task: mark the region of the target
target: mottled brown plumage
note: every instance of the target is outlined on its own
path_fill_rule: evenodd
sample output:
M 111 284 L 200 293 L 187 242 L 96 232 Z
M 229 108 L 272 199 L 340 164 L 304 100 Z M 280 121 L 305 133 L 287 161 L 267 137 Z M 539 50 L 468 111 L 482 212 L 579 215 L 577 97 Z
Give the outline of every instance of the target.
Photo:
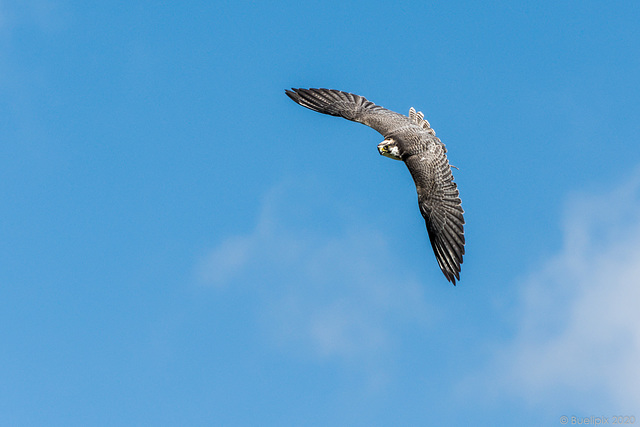
M 315 111 L 344 118 L 367 125 L 382 134 L 385 140 L 377 146 L 380 154 L 405 162 L 412 176 L 416 186 L 420 211 L 425 220 L 427 231 L 438 263 L 446 278 L 455 285 L 459 278 L 460 266 L 463 261 L 465 240 L 464 235 L 464 218 L 459 195 L 446 154 L 446 149 L 422 114 L 411 108 L 408 116 L 391 111 L 377 105 L 358 95 L 330 89 L 286 89 L 286 94 L 298 104 Z

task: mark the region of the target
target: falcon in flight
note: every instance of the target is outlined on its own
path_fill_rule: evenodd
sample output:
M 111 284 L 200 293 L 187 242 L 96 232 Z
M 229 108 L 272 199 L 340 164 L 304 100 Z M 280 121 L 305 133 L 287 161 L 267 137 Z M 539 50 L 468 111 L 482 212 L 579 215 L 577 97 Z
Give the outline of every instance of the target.
M 381 155 L 394 159 L 404 161 L 412 176 L 417 189 L 419 209 L 425 220 L 427 230 L 436 259 L 447 280 L 455 284 L 459 277 L 460 269 L 465 251 L 464 224 L 463 211 L 458 191 L 446 154 L 447 150 L 421 112 L 416 112 L 412 107 L 407 116 L 388 110 L 369 101 L 363 97 L 350 93 L 329 89 L 293 89 L 285 91 L 291 99 L 302 106 L 321 113 L 337 116 L 369 126 L 380 133 L 385 138 L 378 146 L 378 150 Z

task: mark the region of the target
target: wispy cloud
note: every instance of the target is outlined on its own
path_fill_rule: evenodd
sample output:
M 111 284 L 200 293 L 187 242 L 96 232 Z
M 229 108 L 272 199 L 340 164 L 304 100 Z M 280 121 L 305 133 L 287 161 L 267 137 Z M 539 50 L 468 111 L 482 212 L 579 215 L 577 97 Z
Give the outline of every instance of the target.
M 620 187 L 600 195 L 584 195 L 572 197 L 566 210 L 563 249 L 525 281 L 523 295 L 513 317 L 518 330 L 513 340 L 502 348 L 494 366 L 489 373 L 493 383 L 498 378 L 499 387 L 522 397 L 530 404 L 549 403 L 581 405 L 592 409 L 637 408 L 640 395 L 640 172 Z
M 43 31 L 50 31 L 59 29 L 62 25 L 64 21 L 63 16 L 63 12 L 66 2 L 62 1 L 48 0 L 28 0 L 14 1 L 0 0 L 0 29 L 3 30 L 11 29 L 15 27 L 24 26 L 34 27 Z
M 22 98 L 25 92 L 29 92 L 34 83 L 30 82 L 25 83 L 25 75 L 30 76 L 32 70 L 21 70 L 19 58 L 24 49 L 20 48 L 25 41 L 15 37 L 19 34 L 18 29 L 23 29 L 35 34 L 53 35 L 66 27 L 68 14 L 66 2 L 50 0 L 34 0 L 14 1 L 0 0 L 0 89 L 8 90 L 9 98 Z
M 388 248 L 384 237 L 375 226 L 351 221 L 334 214 L 328 203 L 317 200 L 318 191 L 308 183 L 279 185 L 266 196 L 255 228 L 247 234 L 227 237 L 203 259 L 199 267 L 199 280 L 224 291 L 234 287 L 251 287 L 263 296 L 259 315 L 267 336 L 275 347 L 321 360 L 340 360 L 373 371 L 383 355 L 393 347 L 393 328 L 404 321 L 422 322 L 431 318 L 425 300 L 424 287 L 406 273 L 390 267 L 401 262 Z M 314 226 L 295 226 L 296 216 L 302 211 L 321 211 L 327 222 L 316 232 L 308 230 Z M 334 225 L 335 232 L 326 235 L 327 224 Z
M 375 225 L 344 219 L 322 201 L 314 200 L 317 193 L 306 184 L 282 184 L 265 196 L 255 227 L 245 234 L 227 236 L 199 264 L 199 279 L 221 292 L 247 287 L 260 296 L 257 317 L 273 347 L 316 360 L 337 360 L 364 371 L 375 382 L 388 371 L 385 360 L 397 349 L 396 335 L 409 323 L 429 329 L 441 320 L 441 311 L 428 302 L 429 287 L 417 281 L 409 272 L 388 267 L 402 262 L 389 248 L 384 235 Z M 640 176 L 639 172 L 620 187 L 597 195 L 576 195 L 567 202 L 562 249 L 522 282 L 522 296 L 505 316 L 513 325 L 514 335 L 497 345 L 487 368 L 472 381 L 465 381 L 467 391 L 477 396 L 477 390 L 501 400 L 517 396 L 529 405 L 564 408 L 578 406 L 604 410 L 629 407 L 640 401 L 640 263 Z M 314 231 L 303 223 L 296 226 L 296 215 L 302 209 L 321 212 L 328 222 Z M 335 226 L 335 232 L 327 234 L 328 224 Z

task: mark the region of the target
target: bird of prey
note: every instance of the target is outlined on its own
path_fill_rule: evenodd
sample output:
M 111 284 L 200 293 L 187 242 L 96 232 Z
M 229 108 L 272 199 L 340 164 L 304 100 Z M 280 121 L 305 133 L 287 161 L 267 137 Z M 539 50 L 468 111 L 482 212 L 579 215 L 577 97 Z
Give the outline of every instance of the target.
M 446 154 L 447 150 L 421 112 L 417 112 L 411 108 L 407 117 L 377 105 L 358 95 L 331 89 L 293 89 L 285 91 L 289 98 L 302 106 L 321 113 L 337 116 L 369 126 L 380 133 L 385 138 L 378 146 L 378 150 L 381 155 L 394 159 L 404 161 L 410 172 L 416 186 L 420 211 L 425 220 L 427 230 L 436 259 L 447 280 L 455 284 L 459 277 L 460 269 L 465 251 L 464 220 L 459 194 Z

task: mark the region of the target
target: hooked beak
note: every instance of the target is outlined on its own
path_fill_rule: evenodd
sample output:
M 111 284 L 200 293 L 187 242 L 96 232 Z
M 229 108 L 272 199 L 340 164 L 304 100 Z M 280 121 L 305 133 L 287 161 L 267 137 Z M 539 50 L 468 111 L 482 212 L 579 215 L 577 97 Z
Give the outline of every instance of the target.
M 396 160 L 400 160 L 398 148 L 394 143 L 393 139 L 386 139 L 379 144 L 378 145 L 378 150 L 380 154 L 386 157 Z
M 391 141 L 392 140 L 386 139 L 385 140 L 380 143 L 379 143 L 377 147 L 379 152 L 381 155 L 385 155 L 389 153 L 388 146 L 391 142 Z

